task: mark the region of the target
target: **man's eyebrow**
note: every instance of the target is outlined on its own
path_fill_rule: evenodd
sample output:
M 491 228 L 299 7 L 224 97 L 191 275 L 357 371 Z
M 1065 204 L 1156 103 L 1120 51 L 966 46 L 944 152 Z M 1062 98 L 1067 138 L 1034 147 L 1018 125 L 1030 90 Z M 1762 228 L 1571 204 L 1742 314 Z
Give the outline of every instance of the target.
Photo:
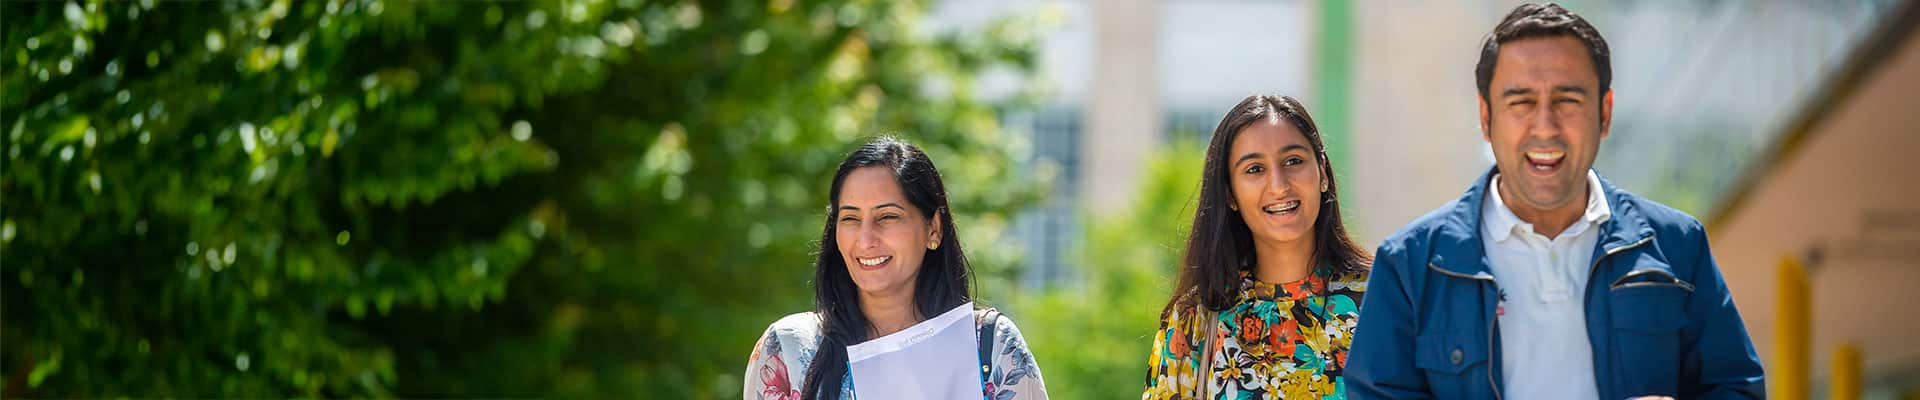
M 1576 93 L 1584 95 L 1588 94 L 1588 90 L 1584 87 L 1576 85 L 1556 85 L 1553 89 L 1554 92 L 1559 93 Z
M 1521 96 L 1534 94 L 1534 90 L 1532 88 L 1518 87 L 1505 89 L 1501 93 L 1500 97 L 1507 97 L 1519 95 Z

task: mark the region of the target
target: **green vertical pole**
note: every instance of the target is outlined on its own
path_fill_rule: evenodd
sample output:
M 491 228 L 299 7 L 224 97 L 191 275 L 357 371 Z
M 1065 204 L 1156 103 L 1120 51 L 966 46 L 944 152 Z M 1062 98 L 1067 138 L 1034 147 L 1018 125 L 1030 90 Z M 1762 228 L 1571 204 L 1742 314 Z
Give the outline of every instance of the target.
M 1316 98 L 1309 104 L 1326 146 L 1328 155 L 1342 171 L 1350 171 L 1354 164 L 1348 144 L 1353 131 L 1350 117 L 1352 108 L 1353 42 L 1353 4 L 1346 0 L 1323 0 L 1318 3 L 1318 33 L 1314 51 L 1314 64 L 1312 70 L 1313 93 Z M 1350 189 L 1342 194 L 1353 193 Z

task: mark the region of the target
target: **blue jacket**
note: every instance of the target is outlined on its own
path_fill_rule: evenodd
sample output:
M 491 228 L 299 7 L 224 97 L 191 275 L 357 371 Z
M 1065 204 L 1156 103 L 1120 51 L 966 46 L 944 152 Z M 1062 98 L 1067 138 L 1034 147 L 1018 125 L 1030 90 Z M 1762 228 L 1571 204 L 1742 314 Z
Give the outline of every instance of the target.
M 1712 255 L 1701 223 L 1687 214 L 1621 190 L 1602 179 L 1602 188 L 1614 216 L 1599 226 L 1600 233 L 1584 301 L 1587 335 L 1593 351 L 1594 372 L 1600 399 L 1609 400 L 1645 395 L 1666 395 L 1681 398 L 1764 398 L 1762 367 Z M 1488 172 L 1461 198 L 1425 215 L 1388 238 L 1378 250 L 1362 306 L 1346 372 L 1348 396 L 1355 399 L 1499 399 L 1502 393 L 1500 340 L 1494 319 L 1498 289 L 1487 265 L 1480 233 L 1482 200 L 1493 172 Z

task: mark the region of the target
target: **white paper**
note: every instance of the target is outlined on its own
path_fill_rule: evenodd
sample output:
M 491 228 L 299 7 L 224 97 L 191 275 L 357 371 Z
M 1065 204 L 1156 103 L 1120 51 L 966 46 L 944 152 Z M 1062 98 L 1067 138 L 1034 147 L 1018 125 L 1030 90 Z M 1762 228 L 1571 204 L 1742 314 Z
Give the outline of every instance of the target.
M 973 307 L 969 302 L 928 320 L 892 334 L 847 347 L 855 394 L 859 399 L 931 399 L 976 400 L 982 396 Z

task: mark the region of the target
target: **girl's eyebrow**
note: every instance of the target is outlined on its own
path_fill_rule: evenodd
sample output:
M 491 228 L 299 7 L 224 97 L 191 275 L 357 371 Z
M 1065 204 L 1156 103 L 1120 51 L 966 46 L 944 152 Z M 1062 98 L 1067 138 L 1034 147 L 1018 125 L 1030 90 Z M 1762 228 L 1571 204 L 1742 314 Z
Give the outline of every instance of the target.
M 876 210 L 882 208 L 890 207 L 894 208 L 903 209 L 905 208 L 895 203 L 885 203 L 872 207 Z M 839 207 L 839 210 L 846 211 L 860 211 L 861 209 L 857 207 L 848 205 L 843 205 Z

